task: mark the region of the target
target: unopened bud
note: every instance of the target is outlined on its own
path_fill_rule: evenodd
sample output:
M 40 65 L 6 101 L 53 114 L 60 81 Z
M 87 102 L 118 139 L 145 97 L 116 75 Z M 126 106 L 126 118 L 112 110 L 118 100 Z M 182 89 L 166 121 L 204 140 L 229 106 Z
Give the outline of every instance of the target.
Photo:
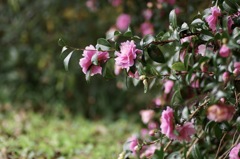
M 149 133 L 150 136 L 155 136 L 155 130 L 153 129 L 154 130 L 150 130 Z
M 222 41 L 223 44 L 226 44 L 227 43 L 227 39 L 225 38 L 223 38 Z
M 146 76 L 144 75 L 142 75 L 138 78 L 141 80 L 147 79 L 146 78 Z
M 125 158 L 125 154 L 126 154 L 124 150 L 123 152 L 119 154 L 118 159 L 124 159 Z
M 230 77 L 229 72 L 224 72 L 222 76 L 223 81 L 225 84 L 229 81 Z
M 137 145 L 134 147 L 134 151 L 137 152 L 141 149 L 139 145 Z

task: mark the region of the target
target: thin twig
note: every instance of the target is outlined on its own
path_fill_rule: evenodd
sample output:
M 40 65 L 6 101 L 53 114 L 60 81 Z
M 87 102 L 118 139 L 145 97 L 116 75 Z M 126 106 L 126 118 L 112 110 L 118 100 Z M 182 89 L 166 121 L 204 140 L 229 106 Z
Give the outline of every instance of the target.
M 194 145 L 198 142 L 204 133 L 204 131 L 202 130 L 198 137 L 199 138 L 196 138 L 190 147 L 187 153 L 186 158 L 188 158 L 191 153 L 192 150 Z
M 222 143 L 224 139 L 227 134 L 227 132 L 225 132 L 220 141 L 217 151 L 215 158 L 216 159 L 217 159 L 219 153 L 221 148 Z
M 174 140 L 170 140 L 167 144 L 165 148 L 164 149 L 164 153 L 166 151 L 173 141 Z

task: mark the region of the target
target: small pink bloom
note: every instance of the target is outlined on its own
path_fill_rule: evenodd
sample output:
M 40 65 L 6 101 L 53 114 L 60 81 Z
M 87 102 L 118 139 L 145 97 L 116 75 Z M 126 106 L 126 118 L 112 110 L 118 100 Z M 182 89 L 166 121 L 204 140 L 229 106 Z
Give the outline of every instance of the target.
M 84 74 L 86 74 L 89 69 L 90 69 L 91 73 L 90 72 L 91 76 L 92 76 L 96 74 L 102 74 L 102 67 L 100 65 L 101 63 L 105 63 L 109 57 L 109 56 L 108 52 L 98 51 L 96 50 L 94 46 L 91 45 L 86 47 L 83 53 L 83 58 L 81 58 L 79 63 L 81 67 Z M 91 62 L 92 57 L 96 54 L 97 54 L 98 61 L 98 65 L 93 65 L 92 60 Z
M 176 10 L 175 11 L 176 15 L 178 15 L 183 11 L 178 7 L 174 9 Z
M 211 106 L 210 106 L 207 111 L 207 116 L 209 120 L 212 120 L 216 122 L 219 122 L 231 120 L 235 112 L 235 110 L 234 106 L 222 104 L 216 104 Z
M 192 36 L 189 36 L 185 37 L 181 39 L 180 40 L 181 44 L 185 43 L 186 42 L 190 43 L 192 38 Z
M 153 14 L 153 13 L 151 9 L 147 9 L 143 11 L 143 15 L 145 19 L 146 20 L 150 20 Z
M 202 54 L 200 55 L 205 56 L 206 52 L 206 45 L 202 44 L 198 46 L 198 48 L 197 53 Z
M 221 57 L 228 57 L 230 55 L 231 51 L 227 45 L 225 44 L 223 45 L 222 46 L 220 49 L 219 53 Z
M 142 138 L 146 137 L 147 136 L 149 132 L 148 129 L 144 128 L 145 129 L 141 129 L 140 133 Z
M 143 123 L 146 124 L 154 117 L 155 113 L 153 110 L 141 110 L 140 113 Z
M 152 145 L 148 146 L 146 150 L 141 154 L 140 158 L 148 158 L 152 156 L 155 152 L 157 148 L 155 145 Z
M 148 123 L 148 128 L 149 130 L 156 129 L 160 126 L 159 125 L 157 122 L 152 122 L 154 121 Z
M 232 33 L 232 26 L 234 23 L 231 17 L 229 15 L 228 20 L 228 32 L 231 33 Z
M 97 6 L 96 2 L 97 4 L 96 0 L 87 0 L 86 2 L 86 6 L 92 11 L 96 11 L 97 10 Z
M 116 61 L 116 65 L 120 66 L 121 68 L 125 68 L 130 69 L 128 68 L 134 65 L 134 62 L 135 58 L 136 60 L 137 54 L 141 52 L 140 50 L 136 49 L 136 44 L 135 46 L 134 41 L 128 41 L 121 43 L 120 50 L 120 52 L 117 52 L 117 56 L 115 60 Z
M 234 71 L 233 72 L 235 76 L 238 76 L 240 73 L 240 62 L 234 62 Z
M 184 59 L 186 55 L 186 50 L 184 50 L 181 52 L 180 53 L 179 57 L 180 55 L 180 61 L 184 62 Z
M 141 24 L 140 29 L 141 32 L 143 36 L 148 35 L 150 34 L 151 36 L 154 32 L 154 27 L 152 23 L 148 22 L 145 22 Z
M 230 77 L 229 71 L 228 73 L 227 71 L 223 73 L 222 78 L 224 83 L 227 83 L 229 81 Z
M 207 16 L 205 20 L 206 20 L 209 26 L 212 30 L 212 31 L 216 31 L 216 29 L 218 18 L 221 14 L 220 9 L 218 7 L 214 6 L 215 7 L 211 7 L 211 15 L 209 15 L 208 18 Z
M 135 72 L 136 73 L 134 73 L 130 71 L 128 72 L 128 76 L 132 78 L 139 79 L 139 74 L 136 70 Z
M 171 80 L 167 80 L 164 84 L 164 89 L 165 87 L 164 92 L 165 94 L 169 94 L 171 91 L 174 85 L 174 82 Z
M 195 73 L 194 75 L 193 73 L 190 81 L 191 83 L 190 84 L 192 88 L 199 88 L 200 84 L 199 83 L 199 79 L 197 79 Z
M 192 139 L 190 138 L 194 133 L 195 135 L 196 131 L 193 124 L 191 122 L 187 122 L 182 126 L 176 126 L 176 129 L 179 135 L 177 136 L 177 140 L 181 141 L 186 140 L 184 141 L 189 141 Z
M 129 149 L 135 154 L 136 153 L 136 149 L 135 148 L 138 144 L 138 138 L 135 136 L 130 137 L 127 141 L 129 144 Z
M 111 0 L 111 2 L 112 6 L 116 7 L 122 4 L 122 0 Z
M 167 109 L 162 112 L 161 118 L 161 122 L 160 129 L 161 127 L 161 132 L 167 136 L 168 138 L 172 139 L 176 139 L 176 135 L 174 133 L 174 112 L 172 108 L 168 107 L 167 108 Z
M 126 14 L 120 14 L 122 15 L 118 15 L 120 16 L 118 17 L 116 22 L 116 26 L 119 30 L 123 31 L 127 30 L 127 29 L 131 22 L 131 18 L 130 15 Z
M 229 159 L 240 159 L 239 153 L 240 151 L 240 144 L 237 144 L 236 146 L 232 148 L 229 154 Z

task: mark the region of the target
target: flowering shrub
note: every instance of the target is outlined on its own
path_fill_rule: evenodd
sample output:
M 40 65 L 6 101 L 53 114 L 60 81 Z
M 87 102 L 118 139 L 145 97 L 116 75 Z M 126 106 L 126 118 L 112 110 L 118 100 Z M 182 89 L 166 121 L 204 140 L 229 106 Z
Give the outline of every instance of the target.
M 213 6 L 196 15 L 189 23 L 184 22 L 180 25 L 177 21 L 176 11 L 174 8 L 169 15 L 169 23 L 168 30 L 153 34 L 152 28 L 147 21 L 153 16 L 151 11 L 144 9 L 143 16 L 146 21 L 144 25 L 149 25 L 150 31 L 145 31 L 145 26 L 141 27 L 143 38 L 133 34 L 134 32 L 130 27 L 126 28 L 131 22 L 129 15 L 124 15 L 122 22 L 118 19 L 117 26 L 123 32 L 115 31 L 111 38 L 98 38 L 96 48 L 92 46 L 84 48 L 83 56 L 80 60 L 80 65 L 86 75 L 86 79 L 90 81 L 90 76 L 98 73 L 107 78 L 117 78 L 123 76 L 128 77 L 131 82 L 135 85 L 143 85 L 145 94 L 153 90 L 159 90 L 153 99 L 155 107 L 149 110 L 142 110 L 140 114 L 145 127 L 139 134 L 129 138 L 124 146 L 123 152 L 119 155 L 119 159 L 135 157 L 140 158 L 192 158 L 196 159 L 209 158 L 240 158 L 239 147 L 240 140 L 239 105 L 240 80 L 238 76 L 240 71 L 239 66 L 240 58 L 240 2 L 237 0 L 221 0 L 217 1 L 213 0 Z M 161 1 L 155 2 L 159 4 L 175 5 L 175 1 Z M 68 64 L 69 56 L 67 56 L 67 60 L 64 60 L 66 65 Z M 64 49 L 70 49 L 68 46 L 64 45 Z

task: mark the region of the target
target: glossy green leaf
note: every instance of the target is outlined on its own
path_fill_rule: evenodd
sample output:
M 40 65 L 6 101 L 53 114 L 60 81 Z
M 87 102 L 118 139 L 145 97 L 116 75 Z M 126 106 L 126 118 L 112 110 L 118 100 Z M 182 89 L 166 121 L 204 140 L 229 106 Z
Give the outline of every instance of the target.
M 210 31 L 204 30 L 203 30 L 200 35 L 200 38 L 204 41 L 209 41 L 213 39 L 213 35 Z
M 172 65 L 172 69 L 176 71 L 186 71 L 186 67 L 185 67 L 184 63 L 180 62 L 177 62 Z
M 162 52 L 159 48 L 158 46 L 154 45 L 150 45 L 147 49 L 148 54 L 151 59 L 156 62 L 160 63 L 164 63 L 165 61 L 165 60 L 164 56 Z
M 99 50 L 105 51 L 109 50 L 111 46 L 109 42 L 105 39 L 104 38 L 100 38 L 97 40 L 97 44 L 96 48 Z
M 141 40 L 140 44 L 143 48 L 144 47 L 148 45 L 155 40 L 154 36 L 150 35 L 145 35 L 147 36 L 143 36 L 145 37 Z
M 226 0 L 225 3 L 224 1 L 222 5 L 224 9 L 225 10 L 231 14 L 235 13 L 236 11 L 237 13 L 237 9 L 229 4 L 226 3 Z
M 108 60 L 103 67 L 103 71 L 102 74 L 104 78 L 115 78 L 115 73 L 114 75 L 113 69 L 114 59 L 110 59 L 112 60 Z
M 191 153 L 194 159 L 203 159 L 203 157 L 200 151 L 199 146 L 195 144 L 194 146 L 193 144 L 193 148 L 191 152 Z
M 91 69 L 89 69 L 86 74 L 85 77 L 86 81 L 89 82 L 91 77 Z
M 169 22 L 170 24 L 173 28 L 174 29 L 178 28 L 177 27 L 177 19 L 176 14 L 174 9 L 170 12 L 169 17 Z
M 58 43 L 58 45 L 64 47 L 62 46 L 66 46 L 66 42 L 61 38 L 59 38 Z
M 123 35 L 123 36 L 127 37 L 131 37 L 133 35 L 132 32 L 131 28 L 129 26 L 127 30 Z

